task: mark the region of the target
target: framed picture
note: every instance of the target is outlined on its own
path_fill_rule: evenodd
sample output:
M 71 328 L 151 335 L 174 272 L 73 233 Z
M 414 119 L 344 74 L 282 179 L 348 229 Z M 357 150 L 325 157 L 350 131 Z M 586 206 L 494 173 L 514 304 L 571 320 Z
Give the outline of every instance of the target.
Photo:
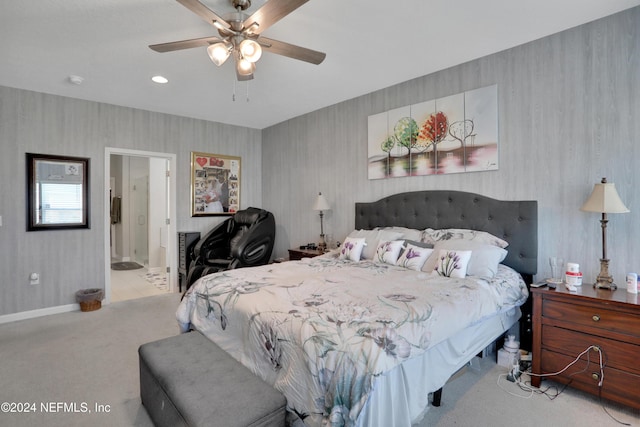
M 498 103 L 498 85 L 493 85 L 398 108 L 368 116 L 368 179 L 374 179 L 498 170 L 499 150 Z
M 198 216 L 231 215 L 240 210 L 240 184 L 241 158 L 237 157 L 206 153 L 192 152 L 191 159 L 191 217 Z
M 89 171 L 90 159 L 86 158 L 30 153 L 26 153 L 27 187 L 27 231 L 33 231 L 90 228 L 89 220 L 90 216 L 89 189 Z

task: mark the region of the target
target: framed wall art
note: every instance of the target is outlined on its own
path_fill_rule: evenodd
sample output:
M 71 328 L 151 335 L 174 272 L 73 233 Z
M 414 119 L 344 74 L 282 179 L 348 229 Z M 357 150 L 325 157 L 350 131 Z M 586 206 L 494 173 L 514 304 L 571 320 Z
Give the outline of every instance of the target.
M 498 107 L 497 84 L 395 109 L 373 115 L 368 117 L 368 178 L 372 179 L 498 170 Z
M 195 152 L 191 152 L 191 216 L 232 215 L 240 209 L 240 185 L 241 157 Z
M 89 209 L 89 159 L 85 158 L 42 154 L 26 153 L 27 187 L 27 231 L 31 231 L 90 228 L 89 220 L 90 216 Z

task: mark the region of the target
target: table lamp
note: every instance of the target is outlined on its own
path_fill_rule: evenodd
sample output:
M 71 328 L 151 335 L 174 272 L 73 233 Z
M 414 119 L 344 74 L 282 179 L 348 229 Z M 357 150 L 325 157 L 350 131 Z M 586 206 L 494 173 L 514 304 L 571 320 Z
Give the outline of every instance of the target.
M 323 229 L 323 212 L 331 209 L 329 204 L 324 196 L 320 192 L 317 197 L 314 204 L 313 209 L 314 210 L 319 212 L 321 228 L 320 241 L 318 245 L 319 248 L 323 253 L 326 249 L 327 245 L 325 241 L 325 235 Z
M 595 184 L 592 192 L 588 199 L 580 209 L 586 212 L 596 212 L 602 214 L 601 224 L 602 234 L 602 257 L 600 260 L 600 272 L 593 286 L 598 289 L 607 289 L 614 290 L 618 287 L 613 283 L 613 279 L 608 270 L 609 260 L 606 253 L 606 241 L 607 213 L 628 213 L 629 209 L 624 204 L 621 200 L 617 192 L 613 183 L 607 183 L 606 178 L 602 178 L 601 183 Z

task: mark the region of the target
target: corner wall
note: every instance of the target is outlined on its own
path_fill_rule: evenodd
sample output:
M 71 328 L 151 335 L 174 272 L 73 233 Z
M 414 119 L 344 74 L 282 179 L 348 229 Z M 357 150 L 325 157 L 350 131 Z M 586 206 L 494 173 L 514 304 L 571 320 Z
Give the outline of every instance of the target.
M 578 210 L 602 176 L 614 183 L 631 214 L 609 216 L 608 253 L 611 259 L 610 271 L 618 283 L 624 283 L 626 271 L 640 271 L 640 241 L 634 237 L 640 235 L 640 194 L 635 190 L 640 181 L 640 71 L 640 6 L 627 11 L 514 48 L 328 107 L 263 130 L 263 196 L 265 208 L 273 211 L 279 226 L 275 256 L 287 256 L 287 248 L 318 240 L 320 229 L 318 214 L 311 209 L 317 192 L 322 191 L 333 208 L 325 217 L 325 232 L 340 240 L 354 228 L 354 202 L 372 201 L 394 193 L 427 189 L 449 189 L 475 192 L 499 199 L 533 199 L 539 201 L 539 278 L 549 275 L 548 256 L 555 255 L 580 264 L 587 283 L 597 277 L 602 248 L 599 216 Z M 485 86 L 498 84 L 500 158 L 499 171 L 376 180 L 367 179 L 367 117 L 376 113 Z

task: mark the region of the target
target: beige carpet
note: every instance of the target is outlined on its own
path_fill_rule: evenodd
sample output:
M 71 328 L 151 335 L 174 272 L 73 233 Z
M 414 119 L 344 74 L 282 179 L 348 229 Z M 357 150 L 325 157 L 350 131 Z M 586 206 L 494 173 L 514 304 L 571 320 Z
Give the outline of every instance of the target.
M 597 398 L 577 390 L 568 388 L 552 400 L 546 395 L 527 392 L 522 390 L 515 384 L 506 380 L 506 369 L 487 359 L 476 359 L 463 375 L 453 380 L 444 387 L 442 406 L 438 408 L 431 408 L 419 425 L 421 427 L 431 426 L 446 427 L 450 426 L 523 427 L 593 427 L 630 425 L 640 427 L 640 411 L 618 405 L 611 402 L 603 402 L 605 410 Z M 545 389 L 550 386 L 549 396 L 553 395 L 563 385 L 544 380 L 540 389 Z M 607 414 L 606 410 L 617 419 L 620 423 Z M 524 380 L 529 381 L 525 375 Z
M 179 294 L 162 295 L 114 303 L 92 312 L 72 312 L 0 325 L 0 402 L 36 403 L 36 413 L 0 413 L 0 426 L 153 426 L 140 401 L 137 347 L 144 343 L 179 333 L 174 313 L 180 298 Z M 91 412 L 64 412 L 64 404 L 77 406 L 77 411 L 83 411 L 83 402 Z M 50 413 L 42 413 L 41 403 L 53 407 Z M 96 413 L 95 404 L 102 406 L 106 412 Z
M 0 403 L 9 402 L 35 404 L 35 413 L 0 413 L 0 426 L 48 426 L 152 426 L 139 397 L 139 380 L 137 348 L 143 343 L 178 334 L 174 314 L 180 297 L 176 293 L 114 303 L 93 312 L 72 312 L 0 325 Z M 514 384 L 498 378 L 505 370 L 486 358 L 476 363 L 445 387 L 442 407 L 432 408 L 418 426 L 533 426 L 616 426 L 620 425 L 606 414 L 597 400 L 574 390 L 568 390 L 553 401 L 539 394 L 527 399 L 516 397 L 509 393 L 524 395 Z M 618 419 L 635 426 L 640 426 L 640 412 L 607 403 L 608 410 Z

